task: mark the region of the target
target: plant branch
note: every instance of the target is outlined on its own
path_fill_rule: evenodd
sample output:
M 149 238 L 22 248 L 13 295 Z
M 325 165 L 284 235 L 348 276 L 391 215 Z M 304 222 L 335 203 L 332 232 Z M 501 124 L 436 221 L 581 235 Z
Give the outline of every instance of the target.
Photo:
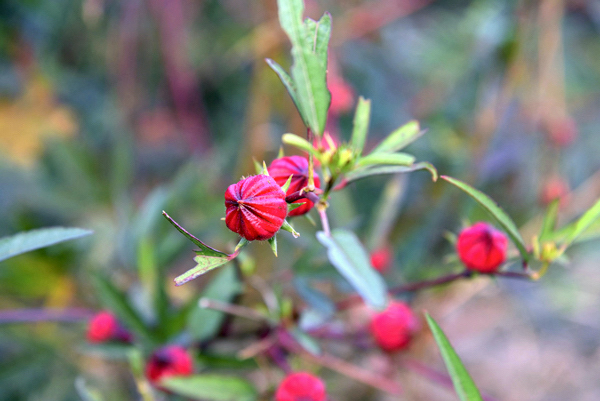
M 236 316 L 241 317 L 252 320 L 263 322 L 268 321 L 267 317 L 253 309 L 244 306 L 232 304 L 227 303 L 212 299 L 206 298 L 202 298 L 197 302 L 201 308 L 210 309 Z

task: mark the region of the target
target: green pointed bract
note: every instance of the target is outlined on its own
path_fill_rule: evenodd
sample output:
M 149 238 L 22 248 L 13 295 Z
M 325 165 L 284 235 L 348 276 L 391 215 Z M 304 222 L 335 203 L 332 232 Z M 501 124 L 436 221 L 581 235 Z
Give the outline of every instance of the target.
M 262 174 L 263 170 L 263 168 L 261 164 L 255 159 L 253 157 L 253 163 L 255 168 L 256 174 Z
M 277 158 L 281 158 L 285 157 L 285 155 L 284 151 L 283 146 L 280 146 Z
M 305 204 L 307 202 L 300 202 L 296 203 L 297 202 L 288 204 L 288 213 L 297 208 Z
M 268 241 L 275 256 L 276 257 L 278 256 L 277 251 L 277 237 L 276 235 L 268 239 Z
M 234 253 L 235 254 L 250 242 L 246 239 L 242 237 L 238 243 L 235 248 Z
M 293 174 L 292 173 L 284 185 L 281 187 L 284 193 L 287 193 L 287 189 L 288 190 L 290 185 L 293 178 Z
M 297 238 L 301 235 L 299 233 L 295 231 L 293 227 L 291 226 L 287 220 L 284 220 L 284 222 L 281 228 L 282 229 L 291 233 L 295 237 L 293 238 Z
M 270 175 L 267 168 L 265 161 L 263 161 L 262 166 L 262 173 L 263 175 L 270 176 Z

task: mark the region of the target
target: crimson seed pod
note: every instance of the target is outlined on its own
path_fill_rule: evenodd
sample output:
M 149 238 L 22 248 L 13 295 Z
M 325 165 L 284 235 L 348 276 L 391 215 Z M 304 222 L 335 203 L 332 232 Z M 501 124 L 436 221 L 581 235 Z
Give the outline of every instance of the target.
M 463 230 L 458 237 L 457 246 L 457 250 L 459 257 L 468 269 L 485 273 L 492 273 L 496 271 L 501 264 L 505 261 L 508 242 L 506 235 L 485 222 L 479 222 L 474 225 Z
M 150 383 L 160 388 L 158 385 L 162 379 L 172 376 L 187 376 L 193 374 L 193 362 L 191 357 L 187 351 L 183 347 L 175 345 L 171 345 L 160 348 L 153 353 L 146 365 L 145 374 Z
M 370 328 L 371 333 L 379 347 L 388 352 L 398 351 L 406 348 L 409 344 L 412 337 L 418 326 L 418 321 L 414 314 L 408 305 L 399 301 L 392 301 L 384 311 L 374 315 L 371 321 Z
M 305 372 L 298 372 L 287 375 L 285 379 L 281 382 L 275 394 L 275 401 L 325 401 L 327 397 L 326 394 L 325 385 L 321 379 L 315 376 Z
M 87 338 L 90 343 L 101 343 L 111 341 L 131 342 L 131 334 L 124 328 L 122 326 L 116 317 L 110 311 L 101 311 L 92 318 L 89 323 L 87 333 Z
M 287 213 L 287 204 L 285 200 L 285 193 L 272 177 L 265 175 L 257 175 L 245 178 L 235 184 L 230 185 L 225 193 L 226 219 L 225 219 L 227 227 L 247 240 L 266 240 L 274 236 L 283 224 Z
M 307 158 L 300 156 L 289 156 L 276 159 L 272 161 L 268 168 L 269 175 L 282 187 L 292 175 L 291 182 L 286 194 L 286 196 L 301 190 L 308 185 L 308 162 Z M 301 199 L 292 203 L 304 203 L 304 204 L 289 212 L 289 216 L 296 216 L 305 214 L 314 206 L 313 202 L 307 199 Z M 316 172 L 314 175 L 314 184 L 316 188 L 320 188 L 320 180 Z

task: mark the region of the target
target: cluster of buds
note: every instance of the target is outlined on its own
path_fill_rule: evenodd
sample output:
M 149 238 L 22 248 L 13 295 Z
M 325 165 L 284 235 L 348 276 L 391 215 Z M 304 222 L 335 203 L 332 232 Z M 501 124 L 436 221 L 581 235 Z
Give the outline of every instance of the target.
M 307 188 L 309 182 L 308 169 L 308 160 L 302 156 L 280 157 L 272 162 L 265 173 L 245 178 L 227 188 L 225 195 L 226 216 L 225 220 L 227 227 L 248 241 L 259 240 L 269 240 L 280 230 L 285 223 L 286 217 L 296 216 L 305 214 L 314 206 L 314 202 L 306 198 L 301 192 Z M 321 187 L 319 177 L 315 174 L 313 179 L 315 188 Z M 302 204 L 288 212 L 288 202 L 291 203 Z M 286 196 L 290 197 L 286 202 Z

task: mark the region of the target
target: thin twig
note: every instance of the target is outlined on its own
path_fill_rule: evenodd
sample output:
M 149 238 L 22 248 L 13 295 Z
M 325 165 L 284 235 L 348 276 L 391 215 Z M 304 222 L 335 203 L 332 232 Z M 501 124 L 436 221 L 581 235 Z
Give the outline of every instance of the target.
M 322 224 L 323 231 L 327 236 L 331 236 L 331 233 L 329 225 L 328 219 L 325 208 L 319 205 L 317 205 L 317 207 L 320 217 Z
M 56 309 L 34 308 L 30 309 L 20 309 L 4 310 L 0 311 L 0 324 L 23 323 L 46 322 L 60 322 L 75 323 L 87 320 L 95 314 L 93 310 L 78 308 Z
M 210 309 L 226 313 L 232 315 L 245 318 L 252 320 L 263 322 L 268 321 L 267 317 L 262 314 L 254 309 L 239 305 L 231 304 L 212 299 L 206 298 L 201 298 L 198 302 L 199 306 L 202 308 Z
M 306 359 L 351 378 L 394 395 L 400 394 L 402 390 L 401 386 L 393 380 L 387 379 L 377 375 L 332 355 L 325 353 L 320 353 L 318 356 L 307 351 L 300 345 L 293 338 L 286 330 L 280 330 L 278 333 L 279 342 L 282 347 L 293 353 L 297 354 Z

